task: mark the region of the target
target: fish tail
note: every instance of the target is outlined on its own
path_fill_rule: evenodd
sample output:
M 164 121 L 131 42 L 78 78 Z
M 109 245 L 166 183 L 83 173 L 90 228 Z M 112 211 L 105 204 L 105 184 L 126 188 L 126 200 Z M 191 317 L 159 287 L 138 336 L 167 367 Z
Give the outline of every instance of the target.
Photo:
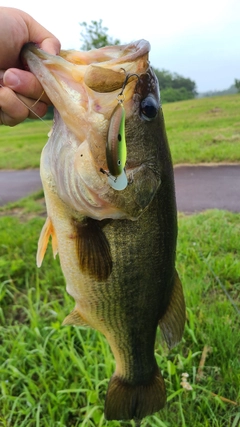
M 158 368 L 157 369 L 153 377 L 148 383 L 135 385 L 130 383 L 126 380 L 114 374 L 110 380 L 105 402 L 105 416 L 106 420 L 128 420 L 135 419 L 139 420 L 158 411 L 163 408 L 166 402 L 166 393 L 164 380 Z

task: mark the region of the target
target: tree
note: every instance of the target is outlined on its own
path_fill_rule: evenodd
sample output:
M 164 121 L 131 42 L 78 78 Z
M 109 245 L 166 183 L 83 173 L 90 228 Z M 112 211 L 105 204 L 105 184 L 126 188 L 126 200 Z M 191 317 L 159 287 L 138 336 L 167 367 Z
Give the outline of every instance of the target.
M 161 99 L 162 103 L 173 102 L 175 102 L 194 98 L 194 96 L 191 92 L 187 91 L 185 87 L 182 87 L 178 89 L 175 89 L 171 87 L 164 89 L 161 92 Z
M 236 79 L 235 80 L 235 86 L 238 92 L 240 93 L 240 80 Z
M 158 79 L 161 90 L 172 87 L 172 75 L 169 71 L 162 69 L 163 70 L 159 70 L 155 68 L 154 67 L 154 71 Z
M 162 102 L 173 102 L 188 99 L 192 99 L 197 95 L 196 84 L 195 82 L 188 78 L 186 78 L 176 73 L 172 73 L 166 70 L 162 69 L 163 70 L 153 69 L 158 79 L 161 92 L 161 96 Z
M 88 24 L 85 22 L 80 23 L 80 25 L 83 29 L 84 30 L 80 33 L 81 35 L 81 39 L 83 42 L 81 49 L 86 51 L 92 49 L 96 49 L 109 45 L 119 45 L 121 41 L 117 39 L 113 40 L 107 33 L 109 28 L 102 26 L 102 19 L 99 20 L 101 21 L 96 21 L 92 20 L 90 24 Z

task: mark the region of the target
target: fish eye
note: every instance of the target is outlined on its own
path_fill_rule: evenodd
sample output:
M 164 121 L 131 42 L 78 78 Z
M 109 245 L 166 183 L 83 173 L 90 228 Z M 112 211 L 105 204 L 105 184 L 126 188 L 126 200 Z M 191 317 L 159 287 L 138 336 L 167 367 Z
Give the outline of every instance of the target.
M 140 108 L 141 117 L 146 120 L 149 121 L 153 120 L 156 116 L 159 108 L 159 106 L 157 102 L 153 96 L 149 95 L 141 101 Z

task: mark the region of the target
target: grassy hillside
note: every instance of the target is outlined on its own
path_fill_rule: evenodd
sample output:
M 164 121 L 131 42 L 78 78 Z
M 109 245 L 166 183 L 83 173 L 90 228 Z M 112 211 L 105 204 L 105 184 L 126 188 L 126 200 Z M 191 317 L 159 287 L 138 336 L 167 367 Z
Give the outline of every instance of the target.
M 14 127 L 9 127 L 1 126 L 0 131 L 0 169 L 14 169 L 37 168 L 39 167 L 40 157 L 42 149 L 48 139 L 48 134 L 51 128 L 51 121 L 47 121 L 44 123 L 41 121 L 33 120 L 28 120 Z
M 176 103 L 166 104 L 163 107 L 168 137 L 172 153 L 174 164 L 185 163 L 212 162 L 240 162 L 240 156 L 239 144 L 240 140 L 240 95 L 229 95 L 229 96 L 206 98 L 184 101 Z M 50 129 L 51 122 L 31 121 L 27 121 L 13 128 L 1 126 L 0 133 L 0 169 L 9 169 L 14 168 L 19 169 L 39 166 L 39 160 L 41 151 L 47 140 L 47 135 Z
M 204 98 L 169 104 L 164 104 L 163 107 L 168 137 L 172 153 L 173 160 L 175 164 L 180 163 L 219 162 L 240 162 L 240 151 L 239 147 L 240 139 L 240 94 L 220 97 Z

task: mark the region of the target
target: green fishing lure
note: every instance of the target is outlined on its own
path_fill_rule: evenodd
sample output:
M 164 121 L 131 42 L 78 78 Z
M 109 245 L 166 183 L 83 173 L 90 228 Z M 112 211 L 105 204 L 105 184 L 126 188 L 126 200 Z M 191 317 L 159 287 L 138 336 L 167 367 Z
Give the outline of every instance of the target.
M 114 110 L 110 120 L 106 148 L 106 153 L 108 169 L 110 174 L 114 177 L 118 177 L 123 171 L 126 163 L 127 155 L 127 150 L 125 134 L 125 110 L 122 101 L 120 101 Z
M 100 170 L 107 175 L 109 184 L 113 189 L 118 190 L 122 190 L 126 188 L 128 184 L 128 181 L 126 173 L 125 168 L 127 157 L 127 147 L 125 133 L 125 119 L 126 115 L 124 105 L 123 106 L 124 97 L 123 93 L 127 83 L 131 77 L 135 76 L 138 78 L 138 74 L 126 74 L 126 78 L 123 85 L 121 92 L 117 96 L 118 103 L 113 112 L 111 117 L 108 132 L 106 146 L 106 157 L 107 161 L 108 171 Z
M 125 134 L 125 111 L 122 100 L 118 100 L 118 104 L 114 110 L 112 115 L 110 121 L 106 146 L 106 154 L 107 162 L 109 173 L 107 173 L 108 177 L 108 181 L 111 187 L 116 190 L 122 190 L 126 188 L 128 184 L 128 182 L 125 170 L 125 166 L 127 158 L 127 148 Z

